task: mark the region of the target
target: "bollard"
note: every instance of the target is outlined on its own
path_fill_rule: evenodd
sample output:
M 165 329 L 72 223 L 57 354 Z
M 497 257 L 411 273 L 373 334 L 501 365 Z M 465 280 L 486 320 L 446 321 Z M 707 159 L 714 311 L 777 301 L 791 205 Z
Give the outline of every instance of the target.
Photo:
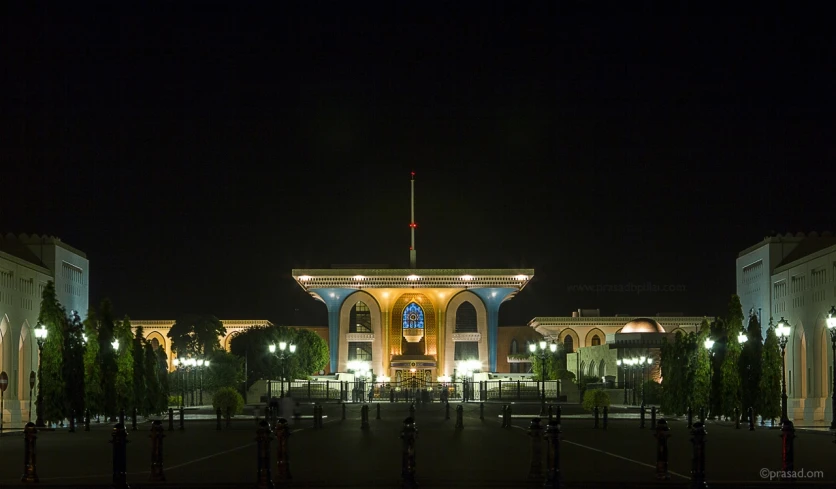
M 651 429 L 655 430 L 657 426 L 657 422 L 656 417 L 657 411 L 656 406 L 652 406 L 651 409 Z
M 389 397 L 390 403 L 394 403 L 395 401 L 395 395 L 394 388 L 393 390 L 390 386 L 390 390 L 389 392 L 390 396 Z
M 693 451 L 691 475 L 692 489 L 703 488 L 707 488 L 705 477 L 705 440 L 707 433 L 705 429 L 704 423 L 700 421 L 693 425 L 691 441 L 693 445 Z
M 112 478 L 114 488 L 119 489 L 128 489 L 126 467 L 127 463 L 126 456 L 127 431 L 123 423 L 119 423 L 114 426 L 112 432 L 113 458 L 112 462 L 113 470 Z
M 37 474 L 36 451 L 37 429 L 34 423 L 29 422 L 25 425 L 24 432 L 24 472 L 21 479 L 21 482 L 33 483 L 39 483 L 39 478 Z
M 554 406 L 550 405 L 548 407 L 548 420 L 551 421 L 553 420 L 553 407 Z
M 361 430 L 368 430 L 369 428 L 368 413 L 368 405 L 364 404 L 361 408 Z
M 560 450 L 559 446 L 560 438 L 560 427 L 557 421 L 550 421 L 546 431 L 545 437 L 547 441 L 547 450 L 546 454 L 547 470 L 547 475 L 544 487 L 549 487 L 555 489 L 559 488 L 561 475 L 560 468 Z
M 599 428 L 599 410 L 598 405 L 594 406 L 594 428 L 597 429 Z
M 795 431 L 793 422 L 787 419 L 782 424 L 781 433 L 782 441 L 782 470 L 784 474 L 788 474 L 794 472 L 794 445 Z M 795 478 L 786 476 L 787 481 Z
M 456 410 L 457 419 L 456 422 L 455 429 L 459 430 L 463 429 L 463 406 L 459 405 Z
M 216 430 L 220 431 L 222 428 L 221 420 L 222 418 L 222 412 L 220 407 L 219 406 L 216 410 Z
M 379 403 L 377 404 L 376 405 L 376 419 L 379 420 L 381 419 L 381 408 Z
M 540 418 L 532 418 L 529 428 L 528 434 L 531 439 L 531 458 L 529 475 L 529 479 L 540 479 L 542 476 L 542 427 L 540 423 Z
M 184 416 L 184 409 L 182 406 L 179 411 L 179 430 L 182 431 L 185 429 Z
M 231 418 L 232 416 L 231 407 L 227 407 L 226 412 L 226 427 L 231 427 Z
M 270 452 L 270 443 L 272 439 L 268 422 L 265 420 L 261 421 L 257 430 L 257 453 L 258 457 L 257 472 L 257 487 L 260 489 L 274 489 L 271 473 Z
M 342 407 L 342 418 L 340 419 L 345 420 L 346 418 L 346 406 L 343 402 Z
M 404 489 L 414 489 L 417 487 L 416 474 L 416 466 L 415 447 L 417 436 L 417 430 L 415 426 L 414 418 L 408 416 L 403 423 L 403 429 L 400 436 L 402 443 L 402 481 Z
M 285 418 L 280 418 L 277 422 L 275 429 L 276 438 L 278 443 L 277 450 L 277 467 L 276 478 L 280 483 L 292 479 L 289 464 L 289 454 L 288 445 L 290 434 L 290 429 Z
M 124 428 L 125 424 L 125 412 L 124 408 L 119 410 L 119 424 L 122 424 Z
M 84 419 L 85 426 L 84 431 L 90 432 L 90 412 L 88 408 L 85 412 L 85 421 Z
M 68 432 L 73 433 L 75 432 L 75 420 L 76 414 L 74 409 L 71 409 L 70 417 L 69 422 L 69 427 Z
M 136 431 L 137 429 L 137 409 L 133 407 L 132 414 L 132 430 Z
M 735 429 L 740 429 L 740 420 L 741 416 L 740 413 L 740 409 L 737 407 L 734 408 L 735 424 Z
M 693 425 L 693 412 L 691 407 L 689 406 L 687 410 L 687 429 L 692 429 Z
M 450 418 L 450 406 L 448 401 L 446 404 L 445 402 L 445 420 L 449 420 Z
M 748 412 L 748 425 L 749 431 L 754 431 L 755 429 L 755 419 L 753 407 L 749 407 Z
M 484 420 L 484 402 L 480 402 L 480 420 Z
M 513 414 L 512 405 L 508 405 L 507 408 L 507 424 L 506 428 L 512 428 L 513 416 Z
M 646 409 L 644 404 L 641 404 L 640 409 L 640 429 L 644 429 L 645 427 L 645 423 Z
M 501 416 L 502 422 L 501 427 L 503 428 L 507 428 L 508 422 L 508 417 L 507 413 L 508 409 L 508 405 L 503 405 L 502 409 L 501 410 Z
M 608 419 L 608 407 L 604 405 L 603 410 L 603 429 L 605 430 L 607 429 Z
M 152 444 L 151 465 L 151 469 L 150 482 L 160 482 L 165 481 L 165 478 L 163 470 L 163 447 L 164 429 L 160 420 L 154 420 L 152 423 L 150 436 Z
M 562 409 L 560 405 L 557 405 L 555 413 L 555 421 L 557 421 L 558 425 L 561 424 L 562 413 Z
M 706 412 L 705 407 L 701 407 L 699 413 L 699 419 L 700 423 L 705 424 L 706 416 Z
M 414 401 L 411 405 L 410 403 L 409 412 L 409 417 L 415 419 L 415 406 Z M 449 410 L 449 403 L 448 405 L 448 412 Z M 449 415 L 448 417 L 445 419 L 449 419 Z
M 665 419 L 661 418 L 655 426 L 655 436 L 657 440 L 656 473 L 656 480 L 670 480 L 670 475 L 668 469 L 668 439 L 671 435 L 670 430 Z
M 174 430 L 173 415 L 173 409 L 171 408 L 170 407 L 168 412 L 169 416 L 169 425 L 168 429 L 169 431 L 173 431 Z

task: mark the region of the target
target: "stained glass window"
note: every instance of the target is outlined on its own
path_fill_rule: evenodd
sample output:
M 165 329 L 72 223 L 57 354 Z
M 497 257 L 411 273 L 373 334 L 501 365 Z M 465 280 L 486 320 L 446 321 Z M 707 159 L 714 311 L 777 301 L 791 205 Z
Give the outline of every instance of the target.
M 403 313 L 403 329 L 424 329 L 424 313 L 420 306 L 417 303 L 413 302 L 406 306 Z

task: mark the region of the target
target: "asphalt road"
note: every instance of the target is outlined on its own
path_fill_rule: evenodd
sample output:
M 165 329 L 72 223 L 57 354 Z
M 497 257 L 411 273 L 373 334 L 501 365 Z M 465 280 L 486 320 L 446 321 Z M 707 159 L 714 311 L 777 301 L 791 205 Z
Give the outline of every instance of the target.
M 531 440 L 526 430 L 532 416 L 539 412 L 539 406 L 516 405 L 512 428 L 500 428 L 499 405 L 486 405 L 484 421 L 479 419 L 479 404 L 465 404 L 464 430 L 455 430 L 455 407 L 452 403 L 448 421 L 442 404 L 416 406 L 417 443 L 416 448 L 418 481 L 426 487 L 517 487 L 530 485 Z M 324 429 L 314 429 L 310 419 L 294 423 L 290 444 L 293 485 L 300 487 L 396 487 L 400 481 L 401 447 L 399 436 L 404 418 L 409 414 L 407 405 L 381 403 L 381 420 L 375 419 L 376 405 L 370 409 L 370 430 L 361 430 L 359 405 L 347 405 L 347 419 L 342 421 L 340 405 L 327 405 Z M 654 483 L 656 441 L 650 429 L 640 429 L 636 419 L 611 419 L 607 430 L 593 428 L 592 420 L 573 417 L 577 408 L 564 409 L 560 464 L 565 482 L 598 484 L 632 482 L 640 485 Z M 213 421 L 189 421 L 185 431 L 166 431 L 164 446 L 165 473 L 168 485 L 184 484 L 207 485 L 222 483 L 245 486 L 256 483 L 256 422 L 252 419 L 235 419 L 231 427 L 218 432 Z M 90 432 L 40 432 L 37 441 L 37 469 L 42 485 L 106 485 L 112 480 L 112 453 L 110 425 L 93 425 Z M 778 429 L 736 430 L 730 425 L 708 424 L 706 474 L 709 482 L 762 482 L 781 467 L 781 437 Z M 832 464 L 836 449 L 832 436 L 822 433 L 797 431 L 795 468 L 810 472 L 808 480 L 834 485 L 836 472 Z M 128 435 L 128 478 L 133 487 L 142 487 L 149 477 L 151 447 L 147 423 Z M 684 421 L 670 421 L 672 435 L 669 441 L 671 482 L 687 482 L 690 476 L 692 448 Z M 23 436 L 19 435 L 0 437 L 0 488 L 18 485 L 23 468 Z

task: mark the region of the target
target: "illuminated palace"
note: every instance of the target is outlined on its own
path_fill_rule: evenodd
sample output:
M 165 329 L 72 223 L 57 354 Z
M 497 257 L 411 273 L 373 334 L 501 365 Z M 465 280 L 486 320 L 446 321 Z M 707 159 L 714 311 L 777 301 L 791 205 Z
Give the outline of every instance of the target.
M 293 270 L 293 278 L 312 296 L 327 305 L 331 372 L 347 372 L 349 361 L 367 361 L 375 374 L 389 376 L 394 382 L 409 376 L 431 381 L 442 375 L 455 375 L 456 360 L 479 360 L 483 371 L 496 372 L 497 359 L 498 312 L 501 305 L 523 289 L 535 272 L 530 269 L 465 269 L 406 269 L 327 269 Z

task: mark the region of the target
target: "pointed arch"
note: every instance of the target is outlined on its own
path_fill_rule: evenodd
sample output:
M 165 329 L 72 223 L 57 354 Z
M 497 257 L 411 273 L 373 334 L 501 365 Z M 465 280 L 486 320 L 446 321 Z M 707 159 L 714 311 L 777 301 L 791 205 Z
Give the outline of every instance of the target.
M 371 363 L 373 372 L 378 375 L 384 374 L 383 369 L 383 345 L 382 314 L 380 305 L 376 298 L 364 290 L 356 290 L 347 296 L 340 306 L 339 319 L 339 345 L 329 345 L 329 348 L 337 348 L 337 371 L 346 372 L 349 353 L 348 335 L 351 330 L 350 324 L 352 317 L 352 311 L 356 311 L 355 306 L 359 303 L 363 303 L 367 307 L 370 333 L 356 333 L 360 334 L 370 334 L 374 336 L 371 342 L 372 350 L 372 359 Z
M 18 371 L 17 380 L 17 395 L 19 400 L 29 400 L 30 396 L 29 387 L 29 379 L 30 373 L 35 371 L 37 355 L 34 349 L 34 343 L 31 337 L 33 331 L 28 322 L 24 319 L 19 337 L 18 350 L 18 363 L 17 367 Z
M 563 344 L 566 353 L 571 353 L 576 352 L 581 345 L 579 335 L 574 329 L 570 328 L 566 328 L 559 331 L 558 341 Z
M 605 377 L 607 373 L 606 370 L 606 364 L 603 358 L 599 361 L 598 368 L 598 377 Z
M 11 356 L 10 352 L 11 350 L 11 339 L 10 341 L 11 331 L 8 316 L 4 315 L 0 320 L 0 371 L 8 371 L 7 361 L 9 363 Z
M 601 329 L 595 327 L 589 330 L 585 336 L 583 347 L 593 346 L 593 341 L 596 335 L 598 336 L 599 344 L 605 344 L 606 336 Z
M 455 347 L 454 336 L 456 329 L 458 314 L 464 304 L 468 304 L 465 308 L 466 314 L 470 314 L 469 308 L 472 306 L 475 312 L 476 326 L 476 333 L 478 333 L 478 357 L 486 367 L 489 359 L 488 344 L 488 314 L 486 306 L 480 297 L 471 291 L 465 290 L 457 293 L 451 297 L 447 305 L 444 326 L 444 371 L 450 374 L 455 370 Z M 523 351 L 527 351 L 527 346 Z

